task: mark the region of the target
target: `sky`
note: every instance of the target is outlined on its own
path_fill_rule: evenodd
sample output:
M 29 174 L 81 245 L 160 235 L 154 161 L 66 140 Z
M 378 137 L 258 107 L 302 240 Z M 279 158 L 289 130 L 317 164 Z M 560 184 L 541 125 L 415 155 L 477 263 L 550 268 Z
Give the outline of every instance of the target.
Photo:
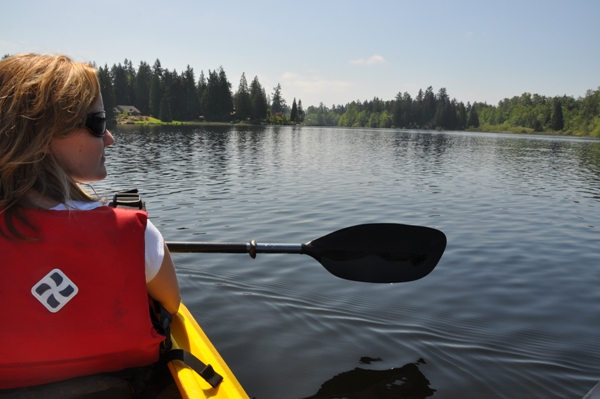
M 600 0 L 594 0 L 476 0 L 419 0 L 307 1 L 143 0 L 0 0 L 0 55 L 28 52 L 67 54 L 76 60 L 110 66 L 130 60 L 136 69 L 142 60 L 152 65 L 158 58 L 163 68 L 180 72 L 191 66 L 196 75 L 223 67 L 235 93 L 243 72 L 249 83 L 256 75 L 269 95 L 279 82 L 285 100 L 291 105 L 294 98 L 301 100 L 304 108 L 321 103 L 327 106 L 374 99 L 392 100 L 399 93 L 407 92 L 413 97 L 431 85 L 435 93 L 443 86 L 451 98 L 464 102 L 484 102 L 495 105 L 501 100 L 527 92 L 551 97 L 565 95 L 577 98 L 600 86 Z

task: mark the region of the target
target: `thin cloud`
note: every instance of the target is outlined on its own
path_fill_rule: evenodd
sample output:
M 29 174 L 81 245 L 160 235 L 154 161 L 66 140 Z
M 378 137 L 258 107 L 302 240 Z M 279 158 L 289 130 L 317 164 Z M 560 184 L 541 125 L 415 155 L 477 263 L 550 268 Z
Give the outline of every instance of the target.
M 329 91 L 338 92 L 343 92 L 354 85 L 351 82 L 332 79 L 327 79 L 320 76 L 305 76 L 291 72 L 285 72 L 282 76 L 283 83 L 287 86 L 289 86 L 301 89 L 307 93 L 324 93 Z
M 283 96 L 285 97 L 291 105 L 291 98 L 294 97 L 302 100 L 305 108 L 311 105 L 316 105 L 321 102 L 326 103 L 338 103 L 342 101 L 341 99 L 351 98 L 356 90 L 357 86 L 354 82 L 330 78 L 315 72 L 305 72 L 297 73 L 289 71 L 280 75 Z
M 378 55 L 373 55 L 373 56 L 367 59 L 362 58 L 360 59 L 351 60 L 350 63 L 356 65 L 372 65 L 385 63 L 385 59 L 382 56 Z

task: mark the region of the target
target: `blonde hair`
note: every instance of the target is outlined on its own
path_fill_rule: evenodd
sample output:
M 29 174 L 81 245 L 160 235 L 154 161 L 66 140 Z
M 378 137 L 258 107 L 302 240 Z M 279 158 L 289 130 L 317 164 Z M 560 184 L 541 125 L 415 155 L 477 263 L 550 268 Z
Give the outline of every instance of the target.
M 48 198 L 63 203 L 71 200 L 90 201 L 91 197 L 73 181 L 53 157 L 49 149 L 52 137 L 67 137 L 79 127 L 101 93 L 96 70 L 88 64 L 75 62 L 65 55 L 42 55 L 30 53 L 7 57 L 0 61 L 0 216 L 4 217 L 9 235 L 0 228 L 0 235 L 22 239 L 27 238 L 16 228 L 15 221 L 35 232 L 35 227 L 25 218 L 21 207 L 32 206 L 27 196 L 32 190 Z

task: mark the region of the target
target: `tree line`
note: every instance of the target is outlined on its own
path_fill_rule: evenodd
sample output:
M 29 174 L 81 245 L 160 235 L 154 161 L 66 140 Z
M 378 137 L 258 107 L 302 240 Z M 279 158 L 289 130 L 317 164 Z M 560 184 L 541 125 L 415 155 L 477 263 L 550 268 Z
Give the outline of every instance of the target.
M 465 104 L 449 97 L 446 89 L 442 88 L 435 94 L 431 86 L 424 91 L 420 89 L 415 99 L 408 93 L 398 93 L 393 100 L 385 101 L 376 97 L 369 101 L 353 101 L 345 105 L 333 105 L 330 109 L 321 103 L 318 107 L 312 106 L 307 108 L 304 124 L 317 125 L 353 127 L 407 128 L 418 129 L 503 131 L 524 132 L 556 132 L 564 134 L 600 136 L 600 88 L 594 91 L 589 90 L 584 97 L 576 99 L 567 96 L 557 97 L 548 97 L 527 93 L 500 101 L 497 106 L 478 102 Z
M 223 67 L 208 72 L 207 77 L 202 70 L 197 80 L 193 69 L 188 65 L 185 71 L 178 73 L 162 67 L 158 58 L 152 66 L 142 60 L 137 70 L 127 58 L 123 63 L 97 68 L 106 111 L 111 119 L 115 105 L 134 105 L 144 115 L 150 115 L 165 121 L 188 121 L 201 120 L 221 122 L 246 121 L 257 123 L 301 123 L 305 125 L 317 125 L 351 127 L 409 128 L 422 129 L 533 132 L 557 132 L 562 134 L 600 136 L 600 87 L 596 90 L 588 90 L 584 97 L 575 98 L 568 96 L 549 97 L 528 93 L 501 100 L 496 106 L 478 102 L 464 104 L 449 96 L 446 89 L 441 87 L 436 93 L 430 85 L 425 91 L 420 90 L 414 98 L 407 92 L 399 92 L 393 100 L 383 100 L 376 97 L 369 101 L 353 101 L 345 105 L 333 105 L 330 109 L 322 104 L 303 109 L 302 103 L 294 98 L 291 108 L 281 94 L 281 85 L 277 84 L 269 96 L 256 75 L 249 85 L 243 72 L 237 90 L 234 94 Z
M 106 63 L 104 67 L 97 67 L 101 90 L 108 119 L 114 118 L 113 109 L 118 105 L 133 105 L 144 115 L 152 116 L 166 122 L 202 120 L 216 122 L 245 121 L 254 122 L 286 123 L 290 122 L 297 123 L 303 120 L 304 112 L 301 101 L 294 99 L 291 109 L 281 95 L 281 84 L 277 85 L 273 90 L 272 96 L 268 96 L 265 89 L 260 83 L 256 75 L 249 84 L 243 72 L 237 91 L 233 94 L 232 87 L 222 66 L 209 72 L 207 77 L 202 70 L 197 81 L 193 69 L 188 65 L 185 71 L 178 73 L 162 67 L 160 60 L 156 60 L 152 66 L 142 60 L 136 70 L 130 60 L 125 59 L 124 63 L 114 64 L 110 69 Z
M 338 106 L 334 105 L 329 109 L 321 103 L 318 107 L 308 107 L 304 123 L 319 125 L 331 125 L 347 127 L 383 127 L 456 130 L 462 130 L 469 126 L 478 127 L 477 109 L 467 104 L 450 99 L 445 88 L 440 89 L 437 94 L 433 92 L 433 88 L 429 87 L 424 93 L 421 89 L 414 99 L 407 93 L 399 93 L 394 100 L 385 101 L 376 97 L 370 101 L 354 101 L 344 106 Z

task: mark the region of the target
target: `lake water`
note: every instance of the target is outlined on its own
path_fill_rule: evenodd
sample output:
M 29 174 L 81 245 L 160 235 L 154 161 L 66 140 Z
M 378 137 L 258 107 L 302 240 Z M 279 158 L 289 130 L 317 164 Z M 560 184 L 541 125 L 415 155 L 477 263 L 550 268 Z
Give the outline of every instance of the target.
M 152 220 L 168 241 L 211 241 L 304 243 L 344 227 L 363 223 L 390 222 L 432 227 L 443 231 L 449 240 L 446 251 L 433 273 L 418 281 L 396 284 L 369 284 L 338 279 L 308 256 L 259 254 L 255 260 L 240 254 L 174 254 L 183 299 L 251 396 L 260 399 L 305 398 L 582 398 L 600 378 L 600 141 L 566 137 L 393 130 L 274 127 L 149 127 L 119 126 L 113 131 L 117 144 L 107 150 L 108 179 L 93 186 L 102 194 L 136 186 L 141 190 Z

